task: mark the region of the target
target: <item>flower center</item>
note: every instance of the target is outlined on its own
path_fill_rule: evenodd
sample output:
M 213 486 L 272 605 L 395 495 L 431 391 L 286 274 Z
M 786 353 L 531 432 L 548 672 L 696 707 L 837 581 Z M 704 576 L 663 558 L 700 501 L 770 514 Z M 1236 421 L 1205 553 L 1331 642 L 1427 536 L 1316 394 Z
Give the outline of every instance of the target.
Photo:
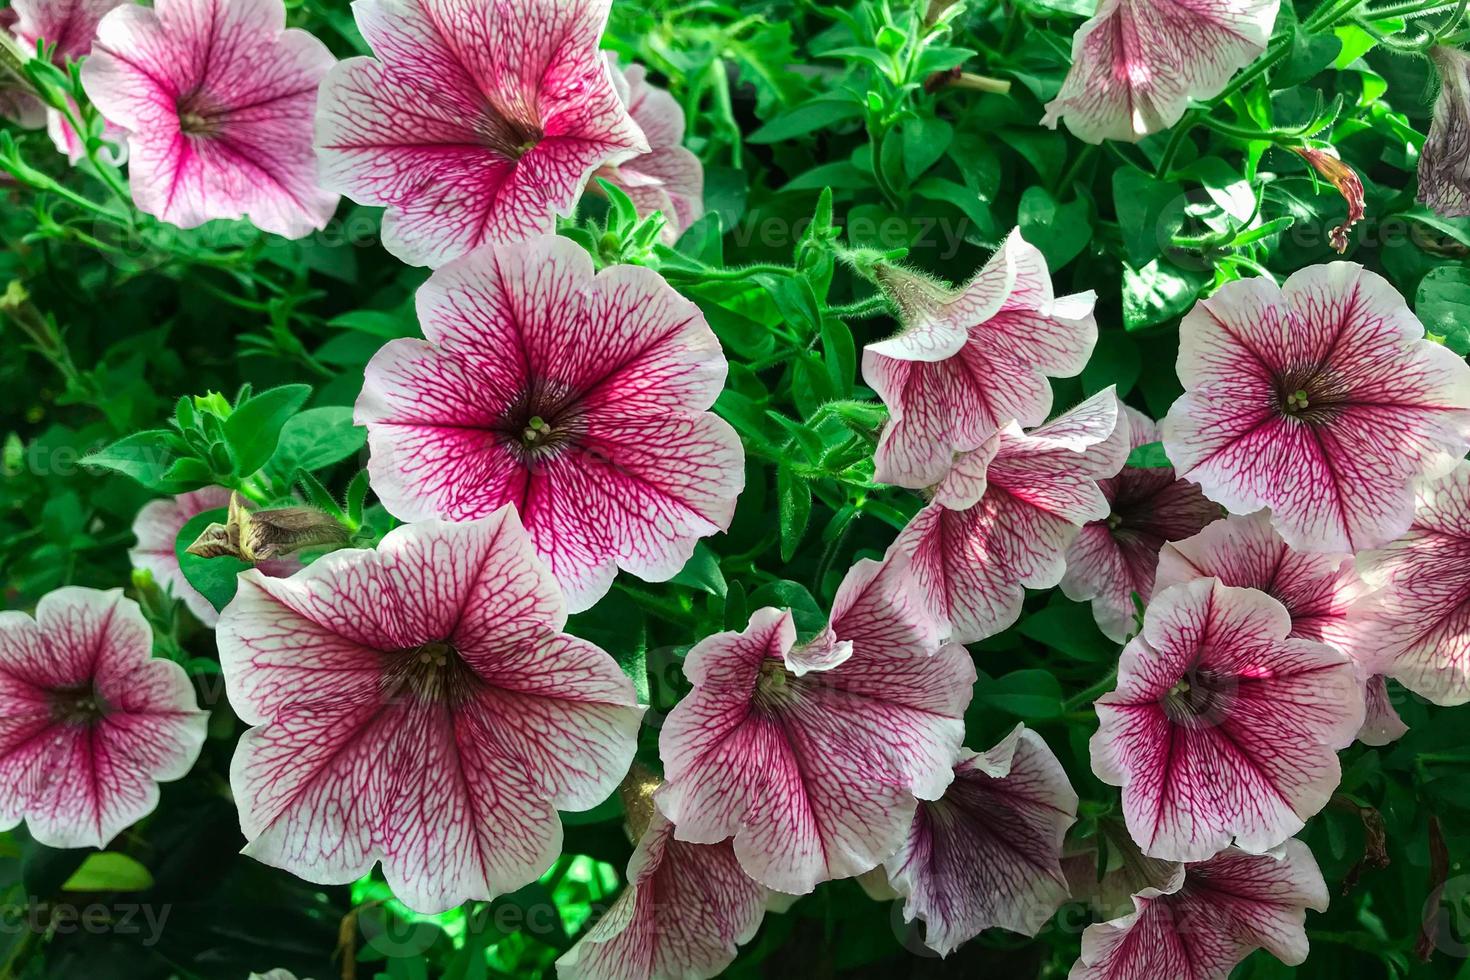
M 1228 715 L 1232 702 L 1233 678 L 1197 667 L 1191 669 L 1166 692 L 1161 701 L 1162 708 L 1169 720 L 1186 727 L 1213 727 L 1222 723 Z
M 768 658 L 761 663 L 756 685 L 754 699 L 756 707 L 769 711 L 790 703 L 796 698 L 796 679 L 786 668 L 783 662 L 777 659 Z
M 523 465 L 530 466 L 542 463 L 576 445 L 586 432 L 586 421 L 571 392 L 563 386 L 538 382 L 519 397 L 505 413 L 496 427 L 505 443 Z
M 1346 387 L 1329 369 L 1313 366 L 1306 368 L 1290 370 L 1277 379 L 1275 397 L 1277 409 L 1281 416 L 1309 424 L 1321 424 L 1329 421 L 1338 414 L 1347 401 Z
M 64 724 L 87 725 L 100 721 L 107 713 L 108 709 L 104 700 L 89 682 L 88 684 L 52 690 L 50 695 L 51 711 L 53 717 Z
M 480 136 L 487 147 L 512 160 L 518 160 L 534 149 L 544 136 L 539 126 L 531 122 L 499 114 L 485 117 L 477 128 Z
M 453 704 L 463 700 L 470 694 L 479 677 L 465 662 L 453 645 L 446 641 L 431 641 L 388 654 L 389 664 L 384 676 L 383 687 L 384 701 L 390 701 L 407 696 L 418 700 Z
M 220 132 L 220 119 L 198 92 L 190 92 L 181 95 L 176 103 L 180 131 L 185 134 L 200 136 L 211 136 Z

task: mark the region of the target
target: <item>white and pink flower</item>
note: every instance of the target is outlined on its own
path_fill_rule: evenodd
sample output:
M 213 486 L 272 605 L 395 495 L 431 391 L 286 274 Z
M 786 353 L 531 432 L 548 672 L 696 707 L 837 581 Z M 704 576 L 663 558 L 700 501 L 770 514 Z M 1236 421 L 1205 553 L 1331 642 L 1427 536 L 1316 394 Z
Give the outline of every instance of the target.
M 612 0 L 361 0 L 354 5 L 358 26 L 376 56 L 347 59 L 325 80 L 315 140 L 326 183 L 357 202 L 388 207 L 383 224 L 384 247 L 407 263 L 437 266 L 487 243 L 513 243 L 553 231 L 556 215 L 570 215 L 593 171 L 652 151 L 648 140 L 618 95 L 610 69 L 598 48 Z
M 1276 531 L 1297 551 L 1352 552 L 1380 546 L 1406 532 L 1412 519 L 1415 480 L 1446 474 L 1470 447 L 1470 365 L 1446 348 L 1425 339 L 1423 327 L 1388 281 L 1354 263 L 1339 262 L 1302 269 L 1280 286 L 1265 278 L 1234 281 L 1198 304 L 1182 321 L 1178 372 L 1185 389 L 1163 422 L 1163 443 L 1180 476 L 1199 483 L 1208 497 L 1242 515 L 1269 506 Z
M 588 810 L 612 792 L 632 760 L 641 713 L 631 683 L 606 651 L 561 631 L 567 615 L 560 591 L 509 507 L 480 520 L 458 524 L 428 521 L 396 528 L 373 551 L 343 550 L 326 555 L 288 579 L 270 579 L 253 570 L 241 574 L 238 594 L 220 616 L 218 642 L 230 703 L 251 729 L 241 737 L 230 771 L 248 855 L 317 883 L 342 884 L 364 875 L 378 860 L 395 895 L 417 911 L 434 912 L 517 889 L 543 873 L 561 850 L 560 810 Z
M 1127 424 L 1111 387 L 1028 434 L 1013 423 L 989 438 L 981 447 L 958 458 L 929 503 L 906 525 L 889 550 L 911 564 L 922 595 L 936 620 L 948 624 L 953 641 L 965 644 L 996 634 L 1018 619 L 1026 589 L 1054 587 L 1064 576 L 1066 551 L 1085 523 L 1106 518 L 1110 509 L 1098 482 L 1117 474 L 1128 454 Z
M 897 893 L 906 898 L 904 913 L 909 922 L 918 917 L 926 923 L 925 943 L 943 956 L 987 928 L 998 927 L 1033 937 L 1070 894 L 1061 863 L 1063 836 L 1075 819 L 1078 799 L 1055 755 L 1038 735 L 1018 725 L 1006 738 L 985 753 L 963 751 L 954 767 L 954 780 L 939 800 L 921 802 L 902 848 L 884 864 L 889 882 Z
M 671 244 L 703 214 L 703 166 L 697 157 L 683 146 L 685 119 L 684 110 L 670 93 L 649 83 L 646 67 L 635 64 L 620 70 L 613 55 L 608 54 L 608 62 L 620 98 L 646 137 L 651 149 L 621 164 L 604 166 L 595 175 L 617 186 L 629 196 L 641 217 L 660 211 L 665 221 L 662 237 L 666 244 Z
M 1114 477 L 1100 481 L 1098 485 L 1110 508 L 1107 516 L 1087 523 L 1066 551 L 1066 572 L 1059 585 L 1065 596 L 1078 601 L 1091 600 L 1094 618 L 1103 633 L 1116 642 L 1125 642 L 1134 631 L 1135 595 L 1146 605 L 1153 593 L 1160 550 L 1167 542 L 1189 537 L 1222 515 L 1221 508 L 1204 497 L 1195 484 L 1176 478 L 1172 467 L 1125 467 Z M 1124 405 L 1132 449 L 1159 442 L 1158 425 L 1139 411 Z
M 1102 781 L 1123 788 L 1123 810 L 1130 833 L 1146 855 L 1168 860 L 1203 861 L 1232 843 L 1248 852 L 1261 853 L 1284 843 L 1326 804 L 1341 778 L 1336 752 L 1352 742 L 1364 720 L 1363 686 L 1356 666 L 1348 655 L 1323 643 L 1290 637 L 1292 620 L 1282 603 L 1258 590 L 1227 587 L 1214 579 L 1199 579 L 1158 592 L 1145 614 L 1143 630 L 1122 652 L 1116 689 L 1095 702 L 1101 724 L 1091 743 L 1093 770 Z
M 296 239 L 324 227 L 335 209 L 338 197 L 318 186 L 310 133 L 319 84 L 335 60 L 323 43 L 305 31 L 286 28 L 283 0 L 160 0 L 151 8 L 125 2 L 102 18 L 94 48 L 81 69 L 84 88 L 106 120 L 128 132 L 130 185 L 135 204 L 141 210 L 180 227 L 191 228 L 210 220 L 246 218 L 263 230 Z
M 1047 105 L 1042 124 L 1054 128 L 1060 118 L 1077 137 L 1095 144 L 1107 139 L 1134 142 L 1176 124 L 1192 100 L 1205 100 L 1220 94 L 1232 76 L 1266 50 L 1281 0 L 1102 0 L 1093 16 L 1074 35 L 1071 69 L 1057 97 Z
M 355 418 L 368 429 L 372 486 L 390 512 L 401 519 L 472 520 L 512 503 L 577 612 L 590 606 L 607 591 L 618 567 L 652 581 L 668 580 L 687 562 L 698 539 L 727 528 L 744 481 L 743 451 L 737 434 L 709 410 L 722 386 L 728 365 L 701 312 L 650 269 L 617 265 L 595 275 L 587 253 L 567 239 L 546 236 L 517 246 L 488 246 L 435 272 L 417 294 L 419 319 L 426 338 L 390 341 L 369 363 Z
M 52 59 L 59 67 L 70 61 L 78 61 L 89 54 L 103 16 L 127 0 L 14 0 L 11 8 L 17 16 L 12 31 L 28 54 L 33 55 L 41 41 L 50 49 Z M 48 108 L 45 113 L 48 133 L 58 150 L 66 154 L 74 165 L 85 153 L 84 141 L 59 110 Z M 104 130 L 104 138 L 118 148 L 111 160 L 119 163 L 126 158 L 126 137 L 124 131 L 108 123 Z
M 659 809 L 674 823 L 676 840 L 712 844 L 732 837 L 735 856 L 746 873 L 769 888 L 795 895 L 808 893 L 821 881 L 858 875 L 880 866 L 906 839 L 918 799 L 939 800 L 954 778 L 953 764 L 964 733 L 962 717 L 976 674 L 968 654 L 959 645 L 941 643 L 937 628 L 914 595 L 914 585 L 900 565 L 863 561 L 854 566 L 838 591 L 829 626 L 811 641 L 799 644 L 791 612 L 768 607 L 755 612 L 746 631 L 712 635 L 690 650 L 683 667 L 694 688 L 671 712 L 659 736 L 667 783 L 654 795 Z
M 191 768 L 205 741 L 207 714 L 197 709 L 194 692 L 183 669 L 171 661 L 152 658 L 152 631 L 138 606 L 121 593 L 67 586 L 45 595 L 38 604 L 35 618 L 17 611 L 0 612 L 0 827 L 11 829 L 24 820 L 35 840 L 52 847 L 104 847 L 123 830 L 152 812 L 159 801 L 158 783 L 183 778 Z
M 1045 421 L 1053 403 L 1048 377 L 1073 377 L 1085 367 L 1097 339 L 1093 292 L 1056 298 L 1044 257 L 1015 230 L 971 282 L 956 291 L 896 267 L 879 269 L 880 284 L 899 308 L 904 327 L 896 336 L 865 348 L 862 375 L 888 408 L 890 414 L 875 455 L 876 480 L 919 490 L 935 485 L 949 472 L 955 454 L 976 450 L 1011 421 L 1030 427 Z

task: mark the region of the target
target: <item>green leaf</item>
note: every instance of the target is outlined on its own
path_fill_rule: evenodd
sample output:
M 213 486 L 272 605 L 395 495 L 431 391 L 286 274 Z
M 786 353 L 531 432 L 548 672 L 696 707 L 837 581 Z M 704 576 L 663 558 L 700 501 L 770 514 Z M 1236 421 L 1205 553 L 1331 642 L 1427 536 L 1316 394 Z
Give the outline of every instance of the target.
M 135 433 L 83 458 L 81 462 L 84 466 L 114 471 L 130 477 L 149 489 L 171 492 L 179 492 L 196 487 L 179 486 L 168 478 L 169 470 L 185 450 L 182 440 L 170 430 L 158 429 Z
M 1442 266 L 1431 271 L 1420 283 L 1415 303 L 1415 311 L 1428 333 L 1443 337 L 1445 346 L 1463 357 L 1470 353 L 1470 270 L 1462 266 Z
M 1018 223 L 1024 239 L 1039 249 L 1046 257 L 1049 269 L 1054 274 L 1080 254 L 1092 236 L 1089 208 L 1087 202 L 1079 198 L 1064 205 L 1056 202 L 1044 187 L 1032 186 L 1023 193 L 1018 212 Z
M 1120 646 L 1103 636 L 1095 624 L 1089 605 L 1070 601 L 1060 597 L 1054 597 L 1051 604 L 1024 619 L 1018 628 L 1021 634 L 1049 648 L 1087 662 L 1108 663 L 1117 659 Z
M 1114 384 L 1119 398 L 1124 397 L 1134 388 L 1142 369 L 1142 357 L 1137 340 L 1123 331 L 1111 330 L 1101 332 L 1093 353 L 1081 375 L 1084 394 L 1090 396 Z
M 1184 214 L 1183 190 L 1178 184 L 1162 181 L 1133 167 L 1121 167 L 1113 174 L 1113 188 L 1115 205 L 1129 262 L 1135 266 L 1143 266 L 1161 254 L 1162 248 L 1181 227 Z
M 236 473 L 241 476 L 249 476 L 262 468 L 275 452 L 283 427 L 300 409 L 312 392 L 310 385 L 292 384 L 273 388 L 251 397 L 235 409 L 224 422 L 224 434 L 234 453 L 236 462 Z
M 185 549 L 194 542 L 210 523 L 226 523 L 227 509 L 219 508 L 201 513 L 190 519 L 179 532 L 175 544 L 175 551 L 182 572 L 191 586 L 208 600 L 217 611 L 222 610 L 233 598 L 237 589 L 237 575 L 252 566 L 248 562 L 232 557 L 203 558 L 186 553 Z
M 939 177 L 926 177 L 914 186 L 914 192 L 927 199 L 950 204 L 957 208 L 976 225 L 980 237 L 989 239 L 996 233 L 996 223 L 991 211 L 988 199 L 980 190 Z
M 839 317 L 825 317 L 822 322 L 821 333 L 825 365 L 837 397 L 845 398 L 851 395 L 856 376 L 857 364 L 856 348 L 851 329 Z
M 353 426 L 353 408 L 345 406 L 328 406 L 305 410 L 289 418 L 281 430 L 278 444 L 268 464 L 270 470 L 288 482 L 297 470 L 313 472 L 327 467 L 350 457 L 362 448 L 366 439 L 366 429 Z
M 328 321 L 329 326 L 355 331 L 386 339 L 417 336 L 419 332 L 414 318 L 408 315 L 376 310 L 354 310 L 340 315 Z
M 991 679 L 982 680 L 977 686 L 971 711 L 989 709 L 999 710 L 1024 719 L 1045 719 L 1060 716 L 1064 699 L 1059 683 L 1050 672 L 1040 669 L 1023 669 Z
M 782 562 L 790 562 L 805 535 L 812 507 L 812 495 L 809 483 L 794 472 L 784 461 L 778 467 L 777 478 L 780 538 L 780 554 Z
M 938 161 L 947 151 L 953 139 L 953 128 L 945 120 L 929 117 L 920 117 L 907 120 L 903 123 L 902 134 L 903 168 L 910 180 L 916 180 Z
M 746 605 L 752 610 L 764 607 L 791 609 L 799 634 L 810 635 L 821 630 L 826 624 L 826 616 L 810 592 L 799 583 L 785 579 L 765 583 L 749 595 Z
M 1157 259 L 1138 270 L 1125 265 L 1123 271 L 1123 308 L 1125 329 L 1132 331 L 1159 324 L 1182 314 L 1194 304 L 1201 289 L 1209 282 L 1211 277 L 1203 271 L 1185 270 L 1161 259 Z
M 1172 464 L 1167 455 L 1162 442 L 1152 442 L 1137 447 L 1132 450 L 1126 460 L 1125 466 L 1135 468 L 1170 468 Z
M 153 877 L 147 868 L 132 857 L 118 852 L 105 851 L 89 854 L 81 865 L 62 886 L 62 891 L 83 892 L 130 892 L 145 891 L 153 886 Z
M 825 98 L 812 100 L 780 114 L 770 120 L 746 137 L 747 142 L 756 144 L 777 143 L 829 127 L 836 123 L 859 117 L 865 110 L 860 104 L 845 98 L 837 99 Z
M 719 558 L 704 542 L 699 542 L 687 563 L 670 581 L 675 584 L 696 588 L 723 598 L 727 592 L 727 584 L 720 567 Z

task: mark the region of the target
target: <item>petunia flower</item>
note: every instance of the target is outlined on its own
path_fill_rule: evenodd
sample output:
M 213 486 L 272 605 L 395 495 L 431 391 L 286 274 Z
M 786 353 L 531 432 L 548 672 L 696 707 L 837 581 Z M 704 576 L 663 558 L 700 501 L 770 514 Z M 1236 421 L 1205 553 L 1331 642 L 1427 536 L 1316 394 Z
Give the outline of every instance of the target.
M 1380 549 L 1359 554 L 1357 567 L 1374 591 L 1366 604 L 1364 635 L 1370 638 L 1382 669 L 1411 690 L 1439 705 L 1457 705 L 1470 701 L 1470 464 L 1462 463 L 1448 475 L 1419 487 L 1414 521 L 1407 534 Z
M 148 570 L 159 585 L 185 604 L 191 613 L 205 626 L 212 627 L 218 622 L 218 614 L 211 603 L 190 584 L 181 570 L 176 548 L 178 533 L 198 514 L 229 506 L 231 493 L 225 487 L 209 486 L 170 498 L 150 501 L 139 510 L 131 529 L 137 541 L 128 554 L 133 567 Z
M 512 502 L 565 591 L 573 611 L 585 610 L 607 591 L 618 567 L 653 581 L 667 580 L 686 564 L 698 539 L 728 527 L 745 476 L 739 437 L 726 422 L 707 411 L 722 387 L 727 367 L 718 342 L 699 311 L 649 268 L 614 266 L 594 276 L 589 255 L 567 239 L 546 236 L 520 245 L 486 247 L 435 272 L 418 293 L 418 316 L 426 338 L 390 341 L 369 363 L 355 418 L 369 430 L 371 486 L 398 519 L 474 519 Z
M 670 245 L 703 214 L 703 167 L 698 157 L 684 147 L 685 117 L 682 107 L 668 92 L 648 83 L 646 67 L 636 64 L 620 70 L 613 55 L 609 53 L 607 59 L 619 97 L 645 136 L 652 149 L 621 164 L 604 166 L 593 176 L 608 180 L 629 195 L 641 217 L 660 211 L 666 221 L 662 234 L 664 241 Z
M 1436 45 L 1429 50 L 1430 57 L 1438 72 L 1441 86 L 1426 142 L 1420 154 L 1418 166 L 1418 201 L 1441 216 L 1448 218 L 1470 216 L 1470 55 L 1452 46 Z
M 354 5 L 357 23 L 376 57 L 348 59 L 330 73 L 323 87 L 315 137 L 325 183 L 359 203 L 386 206 L 382 243 L 393 254 L 410 264 L 438 266 L 485 243 L 514 243 L 554 230 L 555 215 L 570 215 L 592 172 L 650 152 L 649 142 L 620 99 L 611 72 L 598 48 L 612 0 L 359 0 Z
M 696 644 L 683 663 L 694 689 L 672 710 L 659 735 L 666 781 L 654 797 L 660 811 L 675 824 L 675 840 L 711 844 L 733 837 L 734 854 L 746 873 L 769 888 L 799 896 L 824 880 L 859 875 L 880 865 L 904 842 L 918 799 L 939 800 L 954 777 L 952 766 L 964 732 L 962 717 L 976 676 L 973 664 L 961 646 L 940 643 L 937 628 L 913 594 L 914 586 L 901 565 L 863 560 L 853 567 L 837 592 L 829 626 L 811 641 L 799 644 L 791 611 L 768 608 L 755 611 L 745 632 L 718 633 Z
M 1122 652 L 1116 689 L 1095 702 L 1101 724 L 1091 743 L 1093 770 L 1103 782 L 1123 788 L 1123 810 L 1128 829 L 1145 855 L 1169 860 L 1204 861 L 1232 843 L 1256 854 L 1283 844 L 1326 804 L 1341 777 L 1336 752 L 1351 743 L 1364 719 L 1362 684 L 1353 660 L 1333 646 L 1290 637 L 1291 619 L 1282 603 L 1258 590 L 1227 587 L 1214 579 L 1200 579 L 1157 592 L 1146 613 L 1142 632 Z
M 379 859 L 393 893 L 415 910 L 432 913 L 520 888 L 545 871 L 561 849 L 559 810 L 585 811 L 607 797 L 629 767 L 641 714 L 631 683 L 604 650 L 561 631 L 567 614 L 559 590 L 509 507 L 480 520 L 458 524 L 426 521 L 394 529 L 374 551 L 339 549 L 287 579 L 269 579 L 253 569 L 240 574 L 238 594 L 221 615 L 217 636 L 227 692 L 235 712 L 252 728 L 241 737 L 230 771 L 248 855 L 314 882 L 339 885 L 362 877 Z
M 935 619 L 948 624 L 954 641 L 966 644 L 1003 631 L 1019 617 L 1026 588 L 1054 587 L 1064 576 L 1066 551 L 1085 523 L 1106 518 L 1110 508 L 1098 482 L 1117 474 L 1128 454 L 1127 426 L 1111 387 L 1045 425 L 1026 433 L 1013 423 L 971 453 L 961 455 L 930 501 L 897 536 L 889 552 L 910 561 L 924 599 Z
M 12 32 L 19 16 L 13 7 L 0 8 L 0 116 L 23 129 L 40 129 L 47 123 L 47 108 L 25 75 L 22 66 L 27 59 L 33 56 L 34 51 L 24 49 L 13 36 Z
M 1073 134 L 1090 144 L 1109 139 L 1133 142 L 1174 125 L 1182 117 L 1190 101 L 1211 99 L 1222 91 L 1232 76 L 1266 50 L 1281 0 L 1102 0 L 1092 18 L 1083 24 L 1073 38 L 1071 68 L 1057 97 L 1047 105 L 1042 124 L 1054 129 L 1061 118 Z
M 1069 894 L 1060 861 L 1063 837 L 1075 819 L 1078 799 L 1054 754 L 1039 736 L 1020 725 L 987 753 L 963 751 L 954 768 L 954 780 L 939 801 L 921 802 L 902 848 L 885 863 L 888 879 L 897 893 L 905 897 L 904 918 L 925 920 L 927 945 L 944 955 L 987 928 L 998 927 L 1034 937 Z
M 246 217 L 261 229 L 295 239 L 325 226 L 336 206 L 337 196 L 318 187 L 309 130 L 320 82 L 335 60 L 324 44 L 306 31 L 285 28 L 285 9 L 281 0 L 157 0 L 152 9 L 126 2 L 103 17 L 92 53 L 81 67 L 84 89 L 106 120 L 128 131 L 130 188 L 138 209 L 185 229 L 212 220 Z
M 1269 515 L 1264 511 L 1248 516 L 1232 516 L 1211 525 L 1195 536 L 1166 545 L 1159 556 L 1157 590 L 1202 578 L 1215 578 L 1227 586 L 1260 590 L 1281 602 L 1291 619 L 1291 636 L 1333 645 L 1362 665 L 1377 661 L 1378 640 L 1365 627 L 1361 601 L 1368 590 L 1348 554 L 1296 553 L 1271 528 Z M 1359 737 L 1368 744 L 1383 745 L 1407 731 L 1389 706 L 1387 717 L 1370 711 Z M 1370 710 L 1380 690 L 1385 692 L 1383 676 L 1368 672 L 1364 691 Z
M 34 54 L 40 41 L 51 49 L 52 61 L 63 67 L 68 60 L 79 61 L 90 52 L 102 16 L 127 0 L 14 0 L 12 8 L 17 14 L 12 31 L 29 54 Z M 46 124 L 53 143 L 74 164 L 86 154 L 84 141 L 59 110 L 46 108 Z M 104 128 L 104 138 L 119 148 L 110 161 L 119 164 L 126 158 L 126 136 L 118 127 L 108 124 Z
M 1088 927 L 1083 934 L 1081 954 L 1067 980 L 1118 980 L 1138 978 L 1226 980 L 1235 966 L 1256 949 L 1264 949 L 1287 965 L 1299 965 L 1308 957 L 1305 910 L 1326 911 L 1329 899 L 1324 879 L 1308 847 L 1294 839 L 1265 854 L 1249 854 L 1232 847 L 1200 863 L 1187 865 L 1171 887 L 1145 888 L 1133 897 L 1133 910 L 1122 917 Z
M 66 587 L 47 594 L 38 602 L 35 618 L 15 610 L 0 614 L 0 827 L 7 830 L 24 821 L 35 840 L 52 847 L 104 847 L 123 830 L 152 812 L 159 801 L 158 783 L 180 779 L 189 772 L 205 741 L 207 714 L 197 709 L 194 692 L 182 667 L 170 661 L 152 658 L 152 631 L 137 604 L 123 597 L 122 591 Z
M 949 472 L 954 454 L 976 450 L 1011 420 L 1028 427 L 1045 421 L 1053 398 L 1047 378 L 1078 375 L 1091 355 L 1097 337 L 1092 291 L 1056 299 L 1044 257 L 1015 230 L 971 282 L 954 291 L 912 273 L 884 266 L 878 274 L 883 288 L 898 306 L 904 327 L 896 336 L 865 348 L 862 375 L 888 408 L 890 416 L 875 454 L 876 480 L 919 490 L 936 484 Z
M 1339 262 L 1302 269 L 1280 286 L 1265 278 L 1234 281 L 1197 305 L 1182 321 L 1178 372 L 1185 389 L 1163 423 L 1163 443 L 1180 476 L 1198 482 L 1206 495 L 1236 514 L 1271 508 L 1272 522 L 1287 544 L 1299 551 L 1352 552 L 1378 546 L 1404 533 L 1412 518 L 1414 481 L 1446 473 L 1470 446 L 1470 366 L 1446 348 L 1425 339 L 1423 328 L 1388 281 L 1356 264 Z
M 1320 176 L 1330 182 L 1342 196 L 1347 208 L 1347 215 L 1343 223 L 1331 229 L 1328 236 L 1330 245 L 1340 254 L 1345 253 L 1349 246 L 1349 234 L 1352 228 L 1364 218 L 1366 211 L 1364 186 L 1358 173 L 1349 165 L 1342 161 L 1336 150 L 1330 147 L 1318 147 L 1303 146 L 1290 148 L 1302 157 Z
M 1172 467 L 1125 467 L 1114 477 L 1099 481 L 1098 486 L 1110 506 L 1107 516 L 1087 523 L 1065 552 L 1066 572 L 1059 585 L 1066 596 L 1077 601 L 1091 600 L 1093 616 L 1103 634 L 1122 643 L 1134 632 L 1134 594 L 1145 604 L 1152 596 L 1160 549 L 1165 542 L 1191 536 L 1222 515 L 1221 508 L 1204 497 L 1196 484 L 1176 479 Z M 1124 408 L 1132 450 L 1160 441 L 1157 423 L 1126 404 Z
M 728 841 L 712 844 L 685 843 L 675 839 L 673 824 L 655 812 L 627 867 L 627 887 L 600 920 L 557 963 L 557 976 L 563 980 L 703 980 L 719 975 L 735 958 L 738 946 L 752 939 L 764 916 L 767 890 L 743 872 Z

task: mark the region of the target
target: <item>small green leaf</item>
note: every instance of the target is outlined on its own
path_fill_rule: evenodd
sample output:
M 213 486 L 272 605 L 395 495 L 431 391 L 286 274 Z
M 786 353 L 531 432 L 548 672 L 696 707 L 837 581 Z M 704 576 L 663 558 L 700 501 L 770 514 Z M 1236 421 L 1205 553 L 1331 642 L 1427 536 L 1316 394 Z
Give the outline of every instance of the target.
M 1470 354 L 1470 270 L 1460 266 L 1442 266 L 1431 271 L 1420 283 L 1415 304 L 1415 311 L 1428 333 L 1443 337 L 1445 346 L 1462 356 Z
M 233 598 L 237 589 L 237 577 L 240 572 L 250 568 L 250 564 L 234 557 L 202 558 L 185 552 L 210 523 L 226 523 L 227 511 L 224 507 L 196 515 L 181 529 L 176 540 L 175 549 L 182 573 L 193 588 L 207 599 L 217 611 L 222 610 Z
M 982 682 L 977 686 L 971 711 L 978 706 L 996 709 L 1021 718 L 1030 719 L 1054 718 L 1060 715 L 1064 699 L 1059 683 L 1050 672 L 1040 669 L 1024 669 Z
M 84 466 L 110 470 L 130 477 L 149 489 L 173 492 L 196 488 L 187 486 L 178 486 L 169 479 L 169 471 L 185 448 L 181 439 L 169 430 L 159 429 L 135 433 L 83 458 L 82 462 Z
M 153 877 L 147 868 L 132 857 L 118 852 L 104 851 L 88 855 L 82 864 L 62 886 L 62 891 L 79 892 L 131 892 L 144 891 L 153 886 Z
M 780 114 L 770 120 L 746 137 L 747 142 L 759 144 L 783 142 L 863 115 L 864 107 L 860 104 L 845 98 L 837 99 L 826 98 L 812 100 Z
M 791 561 L 805 534 L 812 507 L 812 497 L 810 485 L 806 480 L 795 474 L 785 462 L 778 466 L 777 479 L 779 507 L 780 553 L 783 562 Z
M 1136 447 L 1132 450 L 1127 458 L 1125 465 L 1134 468 L 1168 468 L 1173 465 L 1167 456 L 1162 442 L 1153 442 Z
M 765 583 L 749 595 L 746 605 L 753 610 L 766 607 L 791 609 L 799 634 L 810 635 L 821 630 L 826 624 L 826 615 L 807 589 L 799 583 L 785 579 Z
M 675 584 L 683 585 L 701 590 L 723 598 L 727 591 L 727 583 L 721 570 L 718 556 L 704 543 L 700 541 L 688 562 L 670 581 Z
M 290 417 L 281 429 L 278 443 L 268 465 L 271 471 L 287 483 L 297 470 L 313 472 L 327 467 L 350 457 L 362 448 L 366 439 L 366 429 L 353 426 L 353 408 L 346 406 L 327 406 L 305 410 Z
M 275 452 L 283 427 L 300 409 L 312 392 L 310 385 L 294 384 L 270 389 L 250 398 L 237 406 L 224 423 L 224 433 L 235 455 L 236 474 L 248 477 L 261 469 Z
M 953 139 L 953 129 L 947 121 L 935 118 L 919 117 L 905 120 L 902 130 L 903 169 L 911 181 L 918 179 L 946 153 Z

